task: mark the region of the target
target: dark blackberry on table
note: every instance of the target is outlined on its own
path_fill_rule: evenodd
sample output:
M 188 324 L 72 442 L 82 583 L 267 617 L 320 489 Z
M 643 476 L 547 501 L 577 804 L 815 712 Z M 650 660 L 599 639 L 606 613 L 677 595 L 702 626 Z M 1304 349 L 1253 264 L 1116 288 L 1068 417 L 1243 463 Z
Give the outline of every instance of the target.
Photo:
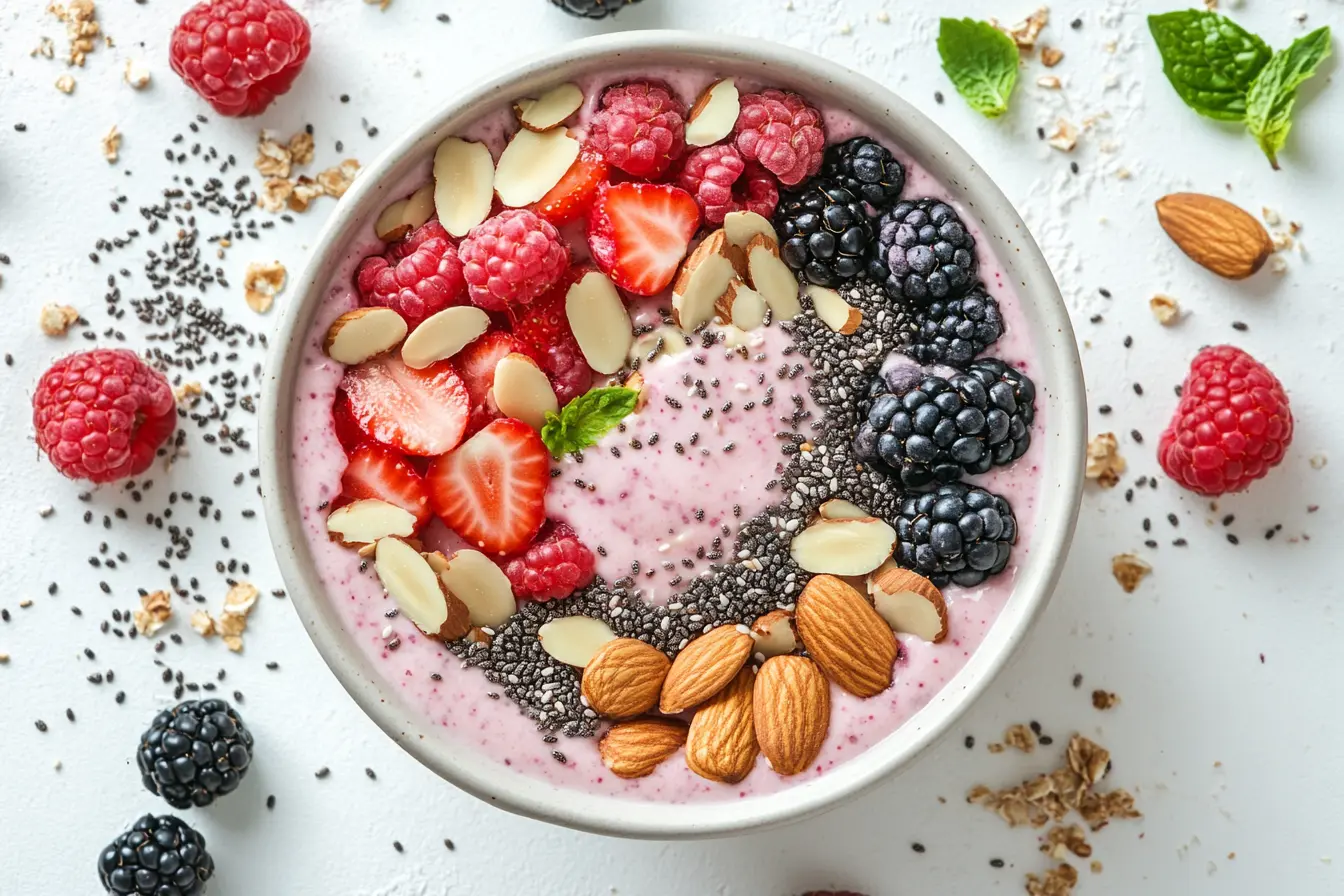
M 222 699 L 189 700 L 158 714 L 142 736 L 137 758 L 144 786 L 176 808 L 202 807 L 211 804 L 217 797 L 234 791 L 246 773 L 252 758 L 254 740 L 235 709 Z
M 887 148 L 869 136 L 858 136 L 841 143 L 833 145 L 825 151 L 822 174 L 850 192 L 865 204 L 865 210 L 870 217 L 876 217 L 896 203 L 905 183 L 905 169 Z
M 884 285 L 891 298 L 924 304 L 932 300 L 962 296 L 971 287 L 978 266 L 973 239 L 951 206 L 936 199 L 903 200 L 881 216 L 877 225 L 877 249 L 869 266 L 870 276 Z
M 932 491 L 907 495 L 896 523 L 898 538 L 896 558 L 900 566 L 914 570 L 941 587 L 951 583 L 965 587 L 974 587 L 1005 569 L 1017 537 L 1017 523 L 1007 500 L 984 490 L 959 483 L 948 483 Z
M 962 298 L 933 301 L 917 317 L 918 329 L 906 353 L 923 365 L 941 364 L 961 369 L 1000 338 L 1004 331 L 1004 324 L 998 304 L 981 286 L 977 286 Z
M 601 19 L 614 14 L 626 6 L 639 2 L 641 0 L 550 0 L 552 6 L 556 6 L 573 15 L 593 19 Z
M 99 878 L 106 892 L 114 894 L 147 894 L 151 896 L 201 896 L 214 871 L 214 862 L 207 851 L 204 837 L 177 817 L 146 814 L 102 851 L 98 861 Z
M 826 287 L 836 287 L 862 273 L 873 243 L 873 232 L 862 203 L 847 189 L 828 179 L 814 178 L 799 191 L 785 196 L 776 214 L 775 225 L 781 237 L 780 255 L 790 268 L 803 274 L 809 282 Z
M 964 376 L 976 378 L 987 392 L 992 434 L 990 441 L 993 465 L 1004 465 L 1021 457 L 1031 443 L 1031 426 L 1034 421 L 1036 389 L 1032 380 L 1017 369 L 996 358 L 980 358 L 967 366 Z M 996 438 L 1002 425 L 998 411 L 1007 417 L 1006 438 Z

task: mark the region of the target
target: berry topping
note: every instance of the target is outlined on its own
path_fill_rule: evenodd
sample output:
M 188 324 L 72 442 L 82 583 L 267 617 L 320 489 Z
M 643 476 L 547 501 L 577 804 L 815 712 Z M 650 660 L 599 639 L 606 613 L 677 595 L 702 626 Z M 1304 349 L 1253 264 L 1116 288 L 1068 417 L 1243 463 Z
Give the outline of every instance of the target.
M 545 520 L 545 497 L 550 477 L 550 455 L 537 432 L 517 419 L 505 418 L 494 420 L 452 452 L 433 460 L 426 478 L 434 509 L 443 522 L 476 549 L 501 556 L 515 553 L 531 542 Z
M 120 896 L 151 894 L 155 896 L 203 896 L 207 881 L 213 876 L 214 865 L 202 835 L 176 817 L 146 815 L 137 820 L 130 830 L 120 835 L 101 852 L 98 862 L 99 878 L 106 892 Z
M 678 177 L 678 184 L 694 196 L 708 225 L 721 225 L 727 213 L 744 210 L 756 213 L 768 219 L 773 215 L 779 200 L 778 188 L 774 177 L 758 164 L 747 165 L 738 151 L 732 145 L 713 145 L 696 150 L 688 156 Z
M 459 247 L 459 254 L 472 303 L 488 311 L 501 311 L 514 304 L 525 304 L 543 293 L 558 281 L 568 267 L 570 258 L 569 248 L 552 224 L 527 209 L 505 210 L 472 229 Z
M 799 95 L 768 88 L 758 94 L 748 94 L 740 97 L 740 112 L 734 131 L 733 142 L 745 161 L 758 162 L 787 186 L 796 185 L 820 171 L 825 143 L 821 114 Z
M 567 597 L 591 583 L 595 577 L 595 559 L 593 554 L 578 538 L 571 528 L 563 523 L 555 523 L 520 555 L 507 561 L 503 567 L 517 598 L 544 602 Z
M 236 789 L 245 775 L 252 759 L 253 737 L 234 708 L 223 699 L 188 700 L 158 714 L 143 734 L 136 755 L 144 786 L 178 809 L 209 806 L 215 799 Z
M 411 369 L 392 353 L 346 369 L 340 388 L 349 396 L 352 415 L 357 425 L 379 443 L 406 454 L 421 456 L 433 456 L 449 451 L 458 445 L 464 433 L 470 408 L 468 392 L 451 363 L 442 361 L 421 370 Z
M 695 199 L 685 190 L 669 185 L 624 183 L 600 187 L 589 218 L 588 241 L 594 260 L 618 287 L 639 295 L 656 295 L 671 283 L 699 225 L 700 212 Z
M 828 287 L 838 286 L 861 273 L 873 242 L 873 232 L 862 204 L 847 190 L 831 181 L 819 178 L 812 181 L 800 192 L 787 195 L 777 214 L 776 226 L 781 239 L 780 256 L 792 270 L 800 272 L 812 283 Z
M 150 466 L 159 447 L 165 443 L 176 429 L 177 418 L 174 394 L 165 377 L 127 349 L 102 349 L 72 354 L 55 362 L 40 378 L 33 396 L 33 422 L 37 445 L 66 477 L 103 483 L 139 474 Z
M 431 513 L 427 488 L 422 477 L 404 456 L 380 444 L 367 441 L 352 451 L 341 479 L 343 496 L 352 500 L 367 499 L 378 499 L 402 508 L 415 516 L 417 526 L 423 525 L 429 518 Z
M 587 143 L 602 154 L 611 165 L 635 177 L 650 179 L 660 178 L 685 151 L 684 139 L 686 107 L 665 84 L 649 81 L 639 81 L 611 86 L 603 93 L 600 106 L 589 125 Z
M 977 267 L 974 241 L 955 212 L 949 205 L 933 199 L 923 199 L 915 201 L 902 201 L 882 216 L 878 225 L 878 250 L 869 268 L 870 277 L 884 285 L 890 297 L 922 303 L 932 300 L 960 296 L 971 287 Z
M 551 0 L 551 4 L 558 7 L 573 15 L 593 19 L 601 19 L 614 14 L 627 5 L 639 2 L 639 0 Z
M 987 491 L 957 483 L 942 485 L 934 491 L 907 495 L 896 523 L 898 538 L 896 558 L 900 566 L 915 570 L 941 588 L 950 582 L 965 587 L 973 587 L 1005 569 L 1017 537 L 1016 520 L 1007 501 Z
M 562 405 L 587 390 L 591 384 L 593 372 L 587 363 L 571 330 L 566 313 L 566 295 L 576 273 L 580 275 L 584 269 L 577 269 L 532 304 L 510 309 L 511 329 L 523 352 L 533 358 L 551 380 L 558 401 Z
M 454 359 L 455 366 L 466 388 L 470 403 L 471 411 L 466 432 L 471 435 L 493 420 L 501 416 L 492 394 L 496 366 L 501 359 L 514 352 L 526 352 L 525 346 L 508 333 L 496 331 L 484 334 L 461 351 Z
M 356 283 L 363 305 L 388 307 L 398 312 L 412 329 L 435 312 L 466 302 L 466 283 L 457 249 L 438 220 L 431 220 L 388 249 L 384 255 L 367 257 L 357 269 Z
M 1278 379 L 1265 366 L 1239 348 L 1223 345 L 1202 349 L 1193 360 L 1174 416 L 1159 440 L 1158 459 L 1165 472 L 1185 488 L 1207 497 L 1244 490 L 1252 482 L 1261 478 L 1282 459 L 1292 439 L 1294 424 L 1287 395 Z
M 333 427 L 336 436 L 347 456 L 359 446 L 371 438 L 355 420 L 348 395 L 343 390 L 337 389 L 332 405 Z
M 185 13 L 173 31 L 168 59 L 174 71 L 219 113 L 228 117 L 257 115 L 288 90 L 302 68 L 310 49 L 310 29 L 304 17 L 283 0 L 203 0 Z
M 865 209 L 870 216 L 876 216 L 896 203 L 905 182 L 905 169 L 888 149 L 870 137 L 860 136 L 832 146 L 825 151 L 822 172 L 824 176 L 835 181 L 865 203 Z
M 602 155 L 593 148 L 584 147 L 577 158 L 556 186 L 550 190 L 539 200 L 527 207 L 545 220 L 558 227 L 582 218 L 591 206 L 599 186 L 607 180 L 609 167 Z
M 961 368 L 995 342 L 1004 333 L 1004 326 L 998 303 L 984 291 L 983 286 L 977 286 L 963 298 L 932 302 L 917 318 L 919 327 L 906 351 L 912 358 L 924 365 L 941 364 Z

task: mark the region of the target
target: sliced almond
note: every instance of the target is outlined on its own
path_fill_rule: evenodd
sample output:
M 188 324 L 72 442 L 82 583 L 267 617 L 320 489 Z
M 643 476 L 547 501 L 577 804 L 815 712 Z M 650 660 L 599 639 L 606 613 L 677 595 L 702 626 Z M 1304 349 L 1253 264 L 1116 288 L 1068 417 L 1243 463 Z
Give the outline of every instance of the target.
M 832 498 L 822 503 L 818 509 L 819 516 L 824 519 L 855 519 L 870 518 L 871 514 L 849 501 L 842 499 Z
M 627 378 L 624 384 L 625 388 L 638 392 L 636 400 L 635 407 L 636 412 L 641 411 L 647 405 L 648 399 L 648 393 L 645 387 L 645 380 L 641 373 L 634 371 Z
M 579 615 L 553 619 L 540 627 L 538 637 L 545 652 L 557 661 L 580 668 L 585 667 L 602 646 L 617 636 L 603 620 Z
M 762 295 L 771 309 L 773 320 L 790 320 L 802 311 L 802 307 L 799 301 L 799 283 L 795 275 L 779 256 L 777 244 L 766 236 L 758 233 L 752 236 L 745 247 L 750 285 Z
M 754 653 L 767 658 L 794 653 L 798 646 L 792 612 L 780 609 L 776 609 L 756 619 L 750 629 L 755 640 Z
M 582 106 L 585 96 L 577 84 L 566 83 L 553 88 L 535 99 L 521 99 L 514 104 L 514 109 L 522 127 L 532 131 L 547 131 L 561 124 Z
M 558 401 L 548 378 L 532 358 L 522 353 L 512 352 L 497 361 L 491 390 L 493 398 L 503 416 L 517 419 L 540 431 L 548 413 L 556 413 L 559 409 Z
M 331 325 L 324 340 L 324 349 L 327 355 L 339 363 L 349 365 L 360 364 L 395 347 L 405 339 L 408 328 L 404 319 L 393 309 L 382 307 L 360 307 L 339 316 Z
M 412 231 L 427 222 L 434 213 L 434 186 L 426 185 L 407 198 L 396 201 L 385 208 L 375 223 L 375 234 L 381 240 L 388 242 L 402 239 Z
M 803 589 L 796 606 L 795 617 L 799 635 L 809 654 L 839 687 L 860 697 L 872 697 L 891 685 L 897 652 L 896 641 L 890 628 L 859 591 L 835 576 L 820 575 L 812 578 Z
M 750 667 L 743 667 L 731 681 L 697 710 L 691 722 L 686 745 L 687 766 L 699 776 L 722 783 L 735 784 L 746 778 L 754 768 L 759 749 L 756 737 L 753 714 L 754 673 Z
M 586 273 L 573 283 L 566 294 L 565 305 L 566 318 L 582 353 L 589 366 L 599 373 L 612 374 L 624 367 L 634 339 L 631 323 L 624 303 L 614 284 L 601 271 L 593 270 Z
M 675 327 L 662 325 L 647 333 L 640 335 L 633 340 L 628 357 L 631 362 L 649 363 L 660 355 L 676 355 L 688 350 L 685 334 Z
M 489 316 L 479 308 L 469 305 L 460 305 L 447 308 L 432 315 L 421 322 L 402 343 L 401 354 L 403 362 L 412 369 L 423 369 L 441 360 L 453 357 L 463 348 L 484 334 L 490 325 Z
M 796 775 L 808 769 L 819 753 L 828 733 L 830 717 L 830 694 L 829 685 L 820 667 L 811 659 L 799 656 L 777 656 L 766 661 L 757 673 L 754 685 L 752 707 L 756 737 L 762 753 L 776 773 L 785 776 Z
M 671 663 L 665 654 L 648 644 L 633 638 L 618 638 L 603 645 L 584 668 L 581 685 L 582 695 L 594 711 L 607 718 L 628 718 L 648 712 L 656 705 Z
M 690 109 L 685 126 L 685 141 L 690 146 L 698 147 L 711 145 L 726 137 L 731 133 L 738 118 L 740 109 L 739 92 L 733 80 L 729 78 L 717 81 L 709 86 Z
M 640 778 L 648 775 L 686 743 L 688 729 L 685 723 L 675 719 L 651 717 L 616 723 L 599 741 L 599 753 L 605 766 L 616 776 L 627 779 Z
M 384 587 L 406 617 L 421 631 L 430 636 L 452 641 L 462 637 L 470 631 L 469 611 L 459 599 L 446 592 L 427 560 L 412 546 L 397 538 L 383 538 L 378 541 L 375 556 L 375 569 Z
M 560 181 L 578 156 L 581 144 L 562 127 L 547 131 L 539 132 L 524 129 L 517 132 L 501 154 L 495 171 L 494 188 L 501 202 L 507 207 L 516 208 L 538 201 Z
M 897 539 L 895 530 L 884 521 L 871 517 L 843 519 L 818 519 L 794 537 L 790 547 L 791 558 L 803 569 L 809 572 L 846 576 L 865 575 L 878 567 L 891 555 Z
M 862 322 L 863 316 L 860 310 L 849 305 L 836 290 L 814 284 L 807 284 L 804 288 L 805 293 L 811 298 L 817 317 L 833 331 L 842 335 L 850 335 L 856 331 Z
M 518 609 L 510 581 L 500 567 L 479 551 L 464 549 L 456 552 L 447 562 L 447 566 L 437 573 L 446 590 L 467 605 L 471 625 L 498 628 L 508 621 Z
M 877 612 L 896 632 L 913 634 L 931 643 L 941 642 L 948 634 L 948 617 L 946 605 L 940 590 L 930 581 L 916 572 L 899 567 L 894 560 L 890 559 L 867 577 L 867 589 Z
M 663 684 L 658 707 L 662 713 L 672 715 L 691 709 L 710 698 L 731 681 L 750 656 L 755 641 L 746 630 L 733 625 L 724 625 L 694 639 L 677 655 Z
M 763 297 L 740 280 L 735 279 L 728 284 L 727 289 L 716 305 L 717 318 L 744 331 L 756 329 L 764 324 L 767 307 Z
M 690 334 L 714 317 L 716 307 L 724 296 L 736 274 L 733 264 L 726 253 L 727 241 L 721 228 L 708 235 L 684 263 L 673 286 L 672 309 L 673 322 L 682 330 Z
M 769 220 L 756 212 L 746 211 L 735 211 L 726 214 L 723 223 L 723 228 L 730 245 L 746 249 L 754 236 L 760 235 L 767 238 L 768 242 L 777 245 L 778 241 L 777 234 Z
M 391 536 L 408 537 L 415 533 L 416 519 L 414 515 L 402 508 L 379 499 L 360 499 L 345 505 L 330 513 L 327 518 L 327 531 L 347 546 L 372 544 L 383 538 Z
M 488 217 L 493 202 L 496 174 L 494 162 L 488 147 L 481 143 L 467 141 L 450 136 L 438 146 L 434 159 L 434 203 L 440 222 L 448 233 L 455 237 L 462 237 Z
M 414 192 L 406 201 L 406 205 L 403 210 L 403 222 L 413 230 L 426 224 L 435 213 L 435 187 L 431 184 L 427 184 Z

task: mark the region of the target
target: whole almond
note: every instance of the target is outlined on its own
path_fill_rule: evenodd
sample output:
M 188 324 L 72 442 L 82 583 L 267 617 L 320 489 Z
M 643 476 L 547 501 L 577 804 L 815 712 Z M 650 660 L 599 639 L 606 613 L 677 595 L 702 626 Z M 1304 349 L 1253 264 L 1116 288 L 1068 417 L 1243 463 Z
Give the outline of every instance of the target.
M 753 769 L 759 751 L 753 716 L 754 671 L 744 665 L 730 683 L 697 709 L 690 725 L 686 746 L 688 767 L 703 778 L 734 785 L 747 777 Z
M 1221 277 L 1237 280 L 1247 278 L 1259 270 L 1274 250 L 1272 241 L 1264 226 L 1253 216 L 1236 205 L 1215 196 L 1193 193 L 1174 193 L 1157 200 L 1156 207 L 1159 223 L 1180 249 L 1195 262 Z
M 725 625 L 714 629 L 690 642 L 675 658 L 663 684 L 659 704 L 661 713 L 672 715 L 694 708 L 716 694 L 729 683 L 747 661 L 754 643 L 751 635 L 732 625 Z
M 581 692 L 591 708 L 600 715 L 610 718 L 627 718 L 647 712 L 657 704 L 663 684 L 671 665 L 666 655 L 648 644 L 632 638 L 619 638 L 609 642 L 599 649 L 583 670 Z
M 777 656 L 766 661 L 757 673 L 753 694 L 753 712 L 756 735 L 761 751 L 776 773 L 786 776 L 797 774 L 807 769 L 821 750 L 829 728 L 830 702 L 829 684 L 818 665 L 804 656 Z
M 795 619 L 800 638 L 812 657 L 839 687 L 859 697 L 871 697 L 890 687 L 898 647 L 891 629 L 860 592 L 843 580 L 831 575 L 817 575 L 809 581 L 797 601 Z
M 611 772 L 621 778 L 639 778 L 651 774 L 658 765 L 676 752 L 687 740 L 687 725 L 679 720 L 650 717 L 615 723 L 599 742 L 599 751 L 602 761 Z

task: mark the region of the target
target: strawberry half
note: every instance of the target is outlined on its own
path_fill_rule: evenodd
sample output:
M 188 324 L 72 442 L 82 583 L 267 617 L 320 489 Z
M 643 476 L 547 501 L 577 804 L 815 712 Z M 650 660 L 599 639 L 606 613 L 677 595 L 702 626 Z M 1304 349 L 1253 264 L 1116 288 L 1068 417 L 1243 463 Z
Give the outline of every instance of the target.
M 591 206 L 600 186 L 608 177 L 609 167 L 604 157 L 597 150 L 585 147 L 558 183 L 539 200 L 527 207 L 546 220 L 558 227 L 581 218 Z
M 674 277 L 700 222 L 700 209 L 691 194 L 675 185 L 632 183 L 600 186 L 588 220 L 588 242 L 594 260 L 618 287 L 638 295 L 654 295 L 666 289 Z
M 423 478 L 410 464 L 405 457 L 386 447 L 372 442 L 365 442 L 350 454 L 349 462 L 342 476 L 342 495 L 352 500 L 367 499 L 378 499 L 405 509 L 416 517 L 417 528 L 423 525 L 431 515 L 428 490 Z
M 501 416 L 492 394 L 496 364 L 505 356 L 514 352 L 525 352 L 525 348 L 509 333 L 496 331 L 484 334 L 461 351 L 455 358 L 458 371 L 463 380 L 470 400 L 471 410 L 466 432 L 470 434 L 479 430 L 492 420 Z
M 480 551 L 501 556 L 515 553 L 530 543 L 545 521 L 545 496 L 550 478 L 550 455 L 537 432 L 517 419 L 495 419 L 454 451 L 432 461 L 426 479 L 434 511 L 447 526 Z
M 334 433 L 348 457 L 351 452 L 370 438 L 369 434 L 362 430 L 353 415 L 348 395 L 342 390 L 337 389 L 332 406 L 333 425 Z
M 468 390 L 449 361 L 440 361 L 422 370 L 409 369 L 395 354 L 387 354 L 346 369 L 340 388 L 349 396 L 351 415 L 357 426 L 378 442 L 406 454 L 425 456 L 440 455 L 455 448 L 463 437 L 470 409 Z

